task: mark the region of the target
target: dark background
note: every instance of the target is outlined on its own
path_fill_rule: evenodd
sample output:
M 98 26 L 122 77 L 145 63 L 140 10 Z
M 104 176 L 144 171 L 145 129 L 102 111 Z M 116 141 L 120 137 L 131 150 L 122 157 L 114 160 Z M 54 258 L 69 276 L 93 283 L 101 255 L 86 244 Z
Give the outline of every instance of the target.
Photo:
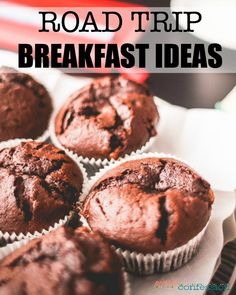
M 197 107 L 206 108 L 213 108 L 216 102 L 222 100 L 232 89 L 236 84 L 236 74 L 211 74 L 199 73 L 197 74 L 150 74 L 148 84 L 155 95 L 160 97 L 171 103 L 183 106 L 189 108 Z M 127 2 L 140 4 L 152 7 L 158 6 L 166 7 L 170 6 L 170 0 L 149 0 L 145 1 L 133 0 L 126 0 Z M 199 40 L 198 38 L 192 37 L 194 39 Z M 236 36 L 232 36 L 234 39 Z M 235 53 L 235 59 L 236 57 L 236 51 Z

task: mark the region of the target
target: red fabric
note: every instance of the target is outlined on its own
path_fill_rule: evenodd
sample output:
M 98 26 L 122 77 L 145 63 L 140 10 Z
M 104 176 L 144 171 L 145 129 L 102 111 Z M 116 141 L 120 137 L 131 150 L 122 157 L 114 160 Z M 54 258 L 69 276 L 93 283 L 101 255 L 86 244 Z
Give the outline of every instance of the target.
M 8 0 L 8 2 L 12 2 L 17 4 L 30 6 L 33 7 L 132 7 L 134 6 L 139 7 L 142 5 L 136 4 L 132 4 L 118 1 L 102 0 L 91 0 L 87 1 L 75 0 Z
M 27 43 L 31 44 L 40 43 L 51 44 L 53 39 L 58 43 L 64 44 L 67 43 L 99 43 L 99 40 L 94 40 L 88 35 L 83 38 L 63 32 L 58 33 L 50 32 L 51 33 L 38 32 L 34 25 L 14 22 L 14 19 L 2 19 L 0 27 L 0 48 L 18 52 L 18 43 Z M 99 1 L 94 0 L 92 1 L 68 0 L 70 1 L 56 0 L 9 0 L 1 4 L 17 6 L 19 5 L 35 7 L 79 7 L 126 7 L 130 9 L 134 6 L 127 3 L 115 1 L 107 1 L 109 0 Z M 122 29 L 114 34 L 114 39 L 111 41 L 120 44 L 127 42 L 134 43 L 140 37 L 140 33 L 135 33 L 131 30 L 127 30 L 126 17 L 123 15 L 123 20 L 124 24 Z M 121 71 L 124 75 L 139 82 L 143 82 L 148 77 L 148 73 L 142 69 L 129 69 Z M 101 69 L 90 69 L 93 71 L 101 73 L 101 71 L 106 73 L 110 70 L 103 68 Z M 104 20 L 99 12 L 97 15 L 97 21 L 101 23 Z M 57 8 L 58 13 L 62 8 Z M 85 13 L 82 9 L 81 14 Z M 148 8 L 142 7 L 143 10 Z M 4 10 L 4 7 L 0 8 Z

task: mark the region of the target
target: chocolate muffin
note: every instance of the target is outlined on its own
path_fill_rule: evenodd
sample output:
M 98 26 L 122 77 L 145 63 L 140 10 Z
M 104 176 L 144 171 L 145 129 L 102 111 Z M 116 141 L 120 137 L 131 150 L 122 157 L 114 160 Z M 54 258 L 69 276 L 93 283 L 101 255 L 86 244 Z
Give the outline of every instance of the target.
M 121 156 L 141 148 L 150 138 L 156 135 L 156 127 L 159 117 L 153 98 L 145 87 L 132 81 L 127 80 L 121 77 L 111 76 L 95 80 L 89 85 L 71 95 L 64 105 L 58 113 L 55 119 L 55 131 L 58 141 L 65 147 L 84 157 L 99 159 L 116 159 Z
M 171 250 L 183 245 L 198 234 L 206 225 L 211 213 L 211 207 L 214 197 L 209 184 L 195 172 L 186 165 L 176 160 L 169 158 L 158 158 L 150 157 L 126 162 L 111 170 L 95 183 L 91 189 L 86 199 L 82 213 L 93 230 L 99 233 L 111 243 L 120 248 L 143 253 L 153 253 Z
M 30 75 L 19 72 L 11 68 L 1 67 L 0 70 L 0 141 L 18 138 L 30 138 L 34 139 L 42 135 L 48 127 L 50 115 L 52 111 L 52 104 L 50 96 L 44 86 L 35 81 Z
M 120 261 L 116 254 L 104 240 L 98 235 L 85 228 L 79 228 L 75 230 L 62 227 L 41 238 L 32 240 L 27 244 L 6 257 L 0 264 L 0 294 L 11 295 L 37 295 L 42 294 L 53 295 L 57 294 L 64 295 L 124 295 L 124 284 L 122 271 Z
M 5 148 L 0 151 L 0 229 L 2 232 L 17 233 L 23 233 L 39 231 L 53 225 L 68 214 L 77 200 L 82 190 L 83 177 L 81 172 L 77 165 L 62 151 L 49 144 L 30 141 L 28 142 L 23 142 L 15 147 Z

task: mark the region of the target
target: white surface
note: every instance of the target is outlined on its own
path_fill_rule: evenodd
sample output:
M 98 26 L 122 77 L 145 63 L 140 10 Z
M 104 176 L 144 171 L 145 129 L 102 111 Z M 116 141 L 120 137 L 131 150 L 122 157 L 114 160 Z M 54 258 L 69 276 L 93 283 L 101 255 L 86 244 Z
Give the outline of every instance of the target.
M 183 108 L 171 105 L 159 99 L 158 102 L 161 119 L 159 127 L 159 135 L 152 150 L 155 151 L 174 154 L 179 157 L 185 160 L 206 178 L 210 181 L 213 187 L 223 190 L 231 190 L 236 188 L 236 119 L 222 112 L 214 110 L 205 110 L 201 109 L 187 110 Z M 133 287 L 133 295 L 178 294 L 178 290 L 165 288 L 159 289 L 155 288 L 154 284 L 156 280 L 174 280 L 180 283 L 196 283 L 207 284 L 212 276 L 216 263 L 222 249 L 224 241 L 222 226 L 223 222 L 227 217 L 232 216 L 235 206 L 235 193 L 217 192 L 215 204 L 212 217 L 206 235 L 199 252 L 195 258 L 185 266 L 177 271 L 166 274 L 147 277 L 140 279 L 132 279 Z M 88 83 L 90 79 L 84 78 L 75 78 L 61 74 L 57 71 L 44 71 L 32 72 L 37 79 L 45 84 L 52 94 L 55 100 L 56 106 L 60 105 L 67 96 L 77 89 Z M 0 51 L 0 64 L 10 65 L 14 65 L 15 55 L 9 55 Z M 227 240 L 232 239 L 235 234 L 232 227 L 227 231 Z M 188 291 L 179 291 L 179 294 L 189 294 Z M 204 294 L 197 290 L 197 294 Z
M 233 114 L 236 116 L 236 86 L 234 86 L 234 87 L 226 96 L 223 101 L 219 102 L 219 109 L 224 110 Z
M 199 11 L 202 15 L 202 19 L 200 23 L 194 25 L 194 35 L 206 41 L 211 42 L 219 43 L 226 47 L 232 49 L 236 49 L 236 40 L 235 36 L 236 20 L 235 16 L 236 6 L 236 0 L 171 0 L 171 11 Z M 184 28 L 186 28 L 186 20 L 182 18 L 180 21 L 180 25 Z

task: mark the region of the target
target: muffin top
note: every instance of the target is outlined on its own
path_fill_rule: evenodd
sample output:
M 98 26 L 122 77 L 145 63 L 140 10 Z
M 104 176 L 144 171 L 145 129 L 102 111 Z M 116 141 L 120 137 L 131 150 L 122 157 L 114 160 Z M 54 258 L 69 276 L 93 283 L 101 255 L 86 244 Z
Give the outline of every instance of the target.
M 140 159 L 126 162 L 109 171 L 101 178 L 97 181 L 91 189 L 86 199 L 82 213 L 93 230 L 98 232 L 103 236 L 111 243 L 118 247 L 144 253 L 152 253 L 170 250 L 183 245 L 199 233 L 205 226 L 209 218 L 214 197 L 210 185 L 195 172 L 186 165 L 176 160 L 169 158 L 153 158 Z
M 67 215 L 77 200 L 82 189 L 83 177 L 81 172 L 77 165 L 62 151 L 49 144 L 30 141 L 21 143 L 15 147 L 0 149 L 0 230 L 3 232 L 9 232 L 24 233 L 38 231 L 47 228 Z
M 1 67 L 0 70 L 0 141 L 3 141 L 16 138 L 30 138 L 34 139 L 42 135 L 45 130 L 47 129 L 52 108 L 52 104 L 50 96 L 44 86 L 35 81 L 30 75 L 19 72 L 11 68 Z
M 40 294 L 53 295 L 57 294 L 64 295 L 123 295 L 124 285 L 120 261 L 116 254 L 104 240 L 98 235 L 85 228 L 79 228 L 75 230 L 62 227 L 45 236 L 31 241 L 8 256 L 0 263 L 0 294 L 9 295 L 36 295 Z
M 110 76 L 94 80 L 91 84 L 72 94 L 60 110 L 55 119 L 55 131 L 57 138 L 62 145 L 71 150 L 84 157 L 99 159 L 117 159 L 118 157 L 136 150 L 140 148 L 152 137 L 156 135 L 156 127 L 159 117 L 157 109 L 153 99 L 146 87 L 120 77 Z

